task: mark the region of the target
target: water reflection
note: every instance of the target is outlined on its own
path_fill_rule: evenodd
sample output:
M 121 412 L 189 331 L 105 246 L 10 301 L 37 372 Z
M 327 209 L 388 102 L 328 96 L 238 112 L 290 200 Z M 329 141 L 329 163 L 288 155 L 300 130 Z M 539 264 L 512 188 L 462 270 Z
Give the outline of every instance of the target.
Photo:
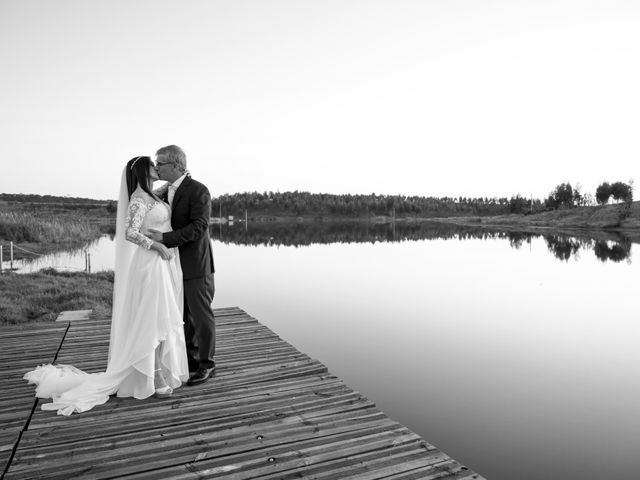
M 62 271 L 88 271 L 95 272 L 109 270 L 113 270 L 114 266 L 115 252 L 115 244 L 113 235 L 103 235 L 102 237 L 82 247 L 67 250 L 49 254 L 35 256 L 34 258 L 26 258 L 13 261 L 13 271 L 17 273 L 31 273 L 47 268 L 52 268 Z M 3 269 L 9 270 L 11 266 L 11 262 L 5 256 L 2 265 Z
M 211 228 L 212 237 L 222 242 L 244 245 L 285 246 L 302 246 L 314 244 L 397 242 L 435 239 L 468 239 L 509 238 L 510 232 L 491 231 L 478 227 L 471 227 L 437 222 L 395 223 L 341 222 L 339 223 L 249 223 L 249 225 L 218 225 Z
M 212 225 L 210 232 L 213 240 L 228 244 L 247 246 L 283 246 L 302 247 L 317 244 L 331 244 L 413 242 L 428 240 L 506 240 L 512 248 L 519 249 L 524 245 L 530 245 L 534 238 L 543 238 L 550 253 L 559 260 L 566 262 L 572 259 L 578 260 L 581 253 L 593 251 L 596 257 L 603 262 L 631 261 L 631 240 L 620 233 L 610 232 L 593 233 L 598 239 L 583 232 L 575 232 L 571 234 L 544 234 L 536 232 L 507 231 L 484 227 L 466 226 L 436 222 L 378 224 L 345 222 L 339 223 L 258 223 L 227 225 Z M 61 270 L 86 270 L 88 259 L 91 271 L 112 270 L 114 262 L 114 238 L 112 233 L 81 248 L 13 262 L 17 273 L 28 273 L 47 268 L 55 268 Z M 2 267 L 8 269 L 10 264 L 6 257 Z
M 631 256 L 631 242 L 628 240 L 624 240 L 610 246 L 606 241 L 595 241 L 594 250 L 596 257 L 602 261 L 610 260 L 615 262 L 619 262 L 623 260 L 630 260 Z
M 516 231 L 507 231 L 477 226 L 465 226 L 436 222 L 371 224 L 364 222 L 357 223 L 346 222 L 329 224 L 319 223 L 257 223 L 229 225 L 214 225 L 211 230 L 212 238 L 227 244 L 273 246 L 292 246 L 297 247 L 315 244 L 396 242 L 442 239 L 466 240 L 471 239 L 503 239 L 508 241 L 512 248 L 519 249 L 525 244 L 530 245 L 533 238 L 543 238 L 554 257 L 565 262 L 571 259 L 578 259 L 581 251 L 593 251 L 596 257 L 603 262 L 609 261 L 618 262 L 631 259 L 631 240 L 616 232 L 598 232 L 599 238 L 594 238 L 585 233 L 578 232 L 571 234 L 550 234 Z
M 553 253 L 555 257 L 566 262 L 573 257 L 578 257 L 580 250 L 593 250 L 597 258 L 603 262 L 609 261 L 618 262 L 625 260 L 630 261 L 631 257 L 631 241 L 623 236 L 616 240 L 597 240 L 590 238 L 580 238 L 555 235 L 548 235 L 544 237 L 549 251 Z
M 567 261 L 571 258 L 577 256 L 580 249 L 583 248 L 588 248 L 592 245 L 589 239 L 581 239 L 566 237 L 555 235 L 551 235 L 545 237 L 545 238 L 549 251 L 553 253 L 555 257 L 560 260 Z
M 640 402 L 640 352 L 637 347 L 640 331 L 635 297 L 640 266 L 631 263 L 631 241 L 623 235 L 607 232 L 520 232 L 437 223 L 382 225 L 350 224 L 268 224 L 212 226 L 217 273 L 215 307 L 239 305 L 297 348 L 326 364 L 329 370 L 376 403 L 388 416 L 412 429 L 445 452 L 491 479 L 546 480 L 573 478 L 632 480 L 637 478 L 640 423 L 637 406 Z M 113 269 L 113 241 L 106 236 L 90 250 L 94 272 L 102 265 Z M 84 257 L 80 251 L 78 267 L 84 267 Z

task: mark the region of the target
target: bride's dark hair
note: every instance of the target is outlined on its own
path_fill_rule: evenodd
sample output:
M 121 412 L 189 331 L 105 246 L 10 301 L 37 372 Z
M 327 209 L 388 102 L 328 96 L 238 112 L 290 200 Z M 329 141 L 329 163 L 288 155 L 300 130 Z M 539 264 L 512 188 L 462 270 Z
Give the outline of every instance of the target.
M 126 175 L 127 188 L 129 199 L 138 185 L 147 193 L 154 198 L 156 197 L 151 188 L 152 184 L 149 174 L 149 169 L 152 164 L 151 158 L 148 156 L 140 156 L 132 158 L 127 164 Z

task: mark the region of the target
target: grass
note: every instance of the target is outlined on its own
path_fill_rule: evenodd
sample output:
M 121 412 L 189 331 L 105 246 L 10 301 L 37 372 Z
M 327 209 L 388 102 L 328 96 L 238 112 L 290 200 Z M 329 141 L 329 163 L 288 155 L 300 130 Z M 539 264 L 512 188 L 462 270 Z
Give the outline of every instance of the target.
M 90 241 L 100 236 L 100 230 L 98 226 L 90 223 L 80 216 L 76 218 L 64 216 L 52 220 L 50 216 L 35 215 L 24 212 L 0 212 L 0 238 L 15 242 L 64 244 Z
M 83 246 L 105 234 L 114 234 L 115 214 L 102 206 L 89 209 L 75 209 L 68 206 L 50 205 L 38 205 L 0 202 L 0 243 L 4 248 L 4 260 L 9 258 L 9 242 L 13 242 L 15 247 L 14 254 L 15 259 L 31 258 L 35 256 L 31 252 L 38 254 L 46 254 L 64 250 L 75 249 Z
M 627 231 L 636 234 L 640 228 L 640 202 L 636 201 L 629 204 L 624 203 L 600 206 L 588 206 L 554 210 L 528 215 L 516 214 L 482 217 L 452 217 L 444 220 L 461 224 L 469 223 L 509 227 L 517 227 L 526 228 L 530 227 L 559 228 L 612 229 Z
M 109 318 L 111 314 L 114 272 L 83 273 L 75 272 L 60 272 L 53 269 L 46 269 L 36 273 L 24 274 L 7 273 L 0 275 L 0 325 L 19 324 L 48 321 L 54 321 L 61 311 L 92 309 L 93 315 L 99 318 Z

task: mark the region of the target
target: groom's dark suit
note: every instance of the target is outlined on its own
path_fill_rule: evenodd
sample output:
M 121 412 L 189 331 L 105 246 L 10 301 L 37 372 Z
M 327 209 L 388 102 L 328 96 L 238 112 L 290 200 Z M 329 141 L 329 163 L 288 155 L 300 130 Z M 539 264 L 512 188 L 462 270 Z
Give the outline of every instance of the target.
M 184 321 L 188 355 L 191 363 L 199 361 L 199 368 L 212 368 L 214 364 L 215 344 L 215 321 L 211 305 L 215 293 L 214 278 L 214 264 L 209 231 L 209 223 L 211 208 L 211 198 L 207 187 L 187 175 L 175 191 L 171 206 L 172 210 L 171 223 L 174 231 L 163 233 L 163 244 L 170 248 L 178 247 L 183 274 L 184 288 Z

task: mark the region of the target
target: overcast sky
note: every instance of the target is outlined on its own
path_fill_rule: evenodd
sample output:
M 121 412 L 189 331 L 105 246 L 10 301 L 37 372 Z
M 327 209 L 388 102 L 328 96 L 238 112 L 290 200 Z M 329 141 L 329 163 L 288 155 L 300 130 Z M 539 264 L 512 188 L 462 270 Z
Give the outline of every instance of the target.
M 105 199 L 116 198 L 122 166 L 135 155 L 153 155 L 160 146 L 178 144 L 186 151 L 191 174 L 209 186 L 213 196 L 239 191 L 292 190 L 338 193 L 373 193 L 436 196 L 546 196 L 559 182 L 581 183 L 585 192 L 593 192 L 601 181 L 640 180 L 640 3 L 636 0 L 256 0 L 148 1 L 126 0 L 0 0 L 0 123 L 2 169 L 0 192 L 66 195 Z

